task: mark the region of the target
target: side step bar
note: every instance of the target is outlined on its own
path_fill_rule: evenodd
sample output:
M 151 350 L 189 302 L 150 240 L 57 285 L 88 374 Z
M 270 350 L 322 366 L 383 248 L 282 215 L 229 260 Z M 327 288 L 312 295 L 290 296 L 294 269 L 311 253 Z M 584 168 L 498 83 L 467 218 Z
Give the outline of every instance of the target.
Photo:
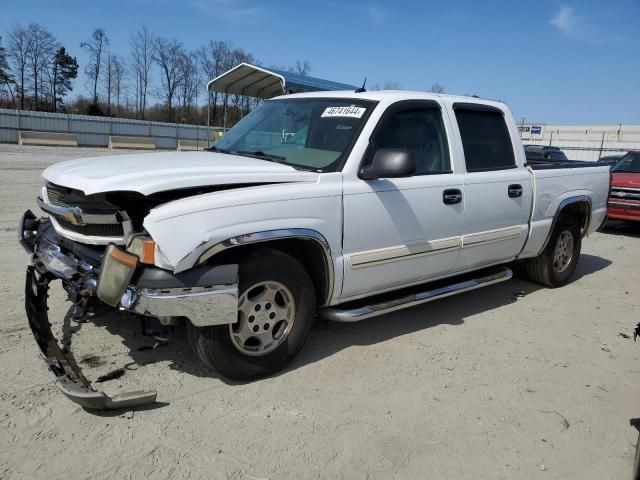
M 411 307 L 432 301 L 508 280 L 514 275 L 511 269 L 505 266 L 494 269 L 490 273 L 474 278 L 470 278 L 460 281 L 428 290 L 377 303 L 351 308 L 332 307 L 323 309 L 319 313 L 321 317 L 329 320 L 341 322 L 356 322 L 402 309 Z M 455 277 L 451 281 L 456 282 Z

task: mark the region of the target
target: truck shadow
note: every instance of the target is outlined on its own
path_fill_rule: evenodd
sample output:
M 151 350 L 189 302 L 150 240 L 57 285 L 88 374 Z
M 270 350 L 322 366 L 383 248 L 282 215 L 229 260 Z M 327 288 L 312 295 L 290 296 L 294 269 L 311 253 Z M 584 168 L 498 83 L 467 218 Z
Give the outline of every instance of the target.
M 601 233 L 616 235 L 621 235 L 636 238 L 640 238 L 640 222 L 625 222 L 612 220 L 608 220 L 604 225 L 599 231 Z
M 272 376 L 286 375 L 288 372 L 331 356 L 347 347 L 372 345 L 439 325 L 462 325 L 466 319 L 479 313 L 493 310 L 520 301 L 526 301 L 526 296 L 545 287 L 528 281 L 516 268 L 516 274 L 512 280 L 389 314 L 356 323 L 341 323 L 317 320 L 302 350 L 289 366 Z M 142 336 L 137 322 L 125 321 L 114 313 L 93 318 L 92 323 L 121 338 L 123 343 L 129 350 L 129 357 L 139 367 L 159 362 L 169 362 L 169 368 L 198 377 L 217 378 L 230 386 L 243 383 L 226 379 L 202 364 L 191 351 L 184 328 L 176 328 L 168 343 L 153 349 L 154 338 Z M 597 256 L 582 254 L 573 281 L 578 281 L 609 266 L 611 261 Z M 77 328 L 67 333 L 72 337 Z

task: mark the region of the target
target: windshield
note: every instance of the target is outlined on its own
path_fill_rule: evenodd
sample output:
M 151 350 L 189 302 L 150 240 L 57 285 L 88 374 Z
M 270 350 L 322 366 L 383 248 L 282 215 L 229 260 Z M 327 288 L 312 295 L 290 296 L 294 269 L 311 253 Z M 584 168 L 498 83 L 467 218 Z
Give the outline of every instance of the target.
M 640 153 L 629 153 L 618 162 L 611 170 L 613 172 L 617 172 L 640 173 Z
M 267 101 L 253 111 L 232 128 L 217 142 L 212 150 L 260 158 L 289 165 L 295 168 L 324 172 L 335 171 L 340 169 L 356 138 L 374 106 L 374 102 L 345 99 L 313 98 L 283 99 Z

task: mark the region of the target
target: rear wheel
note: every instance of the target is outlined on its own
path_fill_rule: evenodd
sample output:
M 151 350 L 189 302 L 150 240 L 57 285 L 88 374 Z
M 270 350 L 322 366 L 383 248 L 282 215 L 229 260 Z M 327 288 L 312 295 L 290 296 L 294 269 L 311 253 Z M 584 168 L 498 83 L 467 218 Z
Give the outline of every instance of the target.
M 526 261 L 526 270 L 529 278 L 534 281 L 550 287 L 558 287 L 566 284 L 575 270 L 581 250 L 581 236 L 580 227 L 575 217 L 561 215 L 556 224 L 547 245 L 544 250 L 538 257 Z
M 290 362 L 302 347 L 312 323 L 315 312 L 315 293 L 313 283 L 303 266 L 295 259 L 279 251 L 270 249 L 260 249 L 251 253 L 240 263 L 239 279 L 238 319 L 234 324 L 197 328 L 187 321 L 188 337 L 196 354 L 204 364 L 217 370 L 223 375 L 232 379 L 245 380 L 263 377 L 282 369 Z

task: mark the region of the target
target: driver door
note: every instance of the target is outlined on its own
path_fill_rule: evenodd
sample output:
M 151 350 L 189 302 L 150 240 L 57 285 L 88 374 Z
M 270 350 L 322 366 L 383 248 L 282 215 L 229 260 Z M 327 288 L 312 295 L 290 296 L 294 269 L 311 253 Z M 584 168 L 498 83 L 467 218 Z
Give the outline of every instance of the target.
M 415 175 L 403 178 L 382 178 L 373 180 L 345 179 L 344 190 L 344 275 L 342 300 L 348 300 L 425 281 L 452 272 L 460 251 L 463 211 L 462 195 L 463 183 L 461 176 L 453 172 L 448 127 L 443 118 L 440 105 L 434 101 L 402 101 L 389 106 L 372 136 L 363 164 L 370 162 L 376 150 L 382 148 L 396 148 L 408 150 L 416 166 Z M 461 194 L 457 202 L 456 192 Z

